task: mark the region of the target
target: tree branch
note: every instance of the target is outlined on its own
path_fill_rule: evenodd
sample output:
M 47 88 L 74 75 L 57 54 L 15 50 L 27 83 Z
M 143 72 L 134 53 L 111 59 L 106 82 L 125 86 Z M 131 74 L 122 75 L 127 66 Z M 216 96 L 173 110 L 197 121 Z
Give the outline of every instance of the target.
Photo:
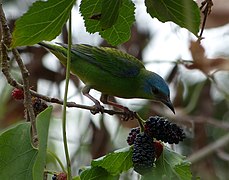
M 225 146 L 228 145 L 229 141 L 229 133 L 225 135 L 213 143 L 210 144 L 206 146 L 198 151 L 195 152 L 187 158 L 187 160 L 193 163 L 195 163 L 203 159 L 204 158 L 205 158 L 216 151 L 220 148 Z
M 181 109 L 176 108 L 176 115 L 171 114 L 170 111 L 162 111 L 160 107 L 156 106 L 154 106 L 153 109 L 157 114 L 162 115 L 173 121 L 181 124 L 185 124 L 188 126 L 192 125 L 194 123 L 206 123 L 215 127 L 221 128 L 222 129 L 229 130 L 229 123 L 227 122 L 223 122 L 217 119 L 209 117 L 201 116 L 194 116 L 186 115 L 184 111 Z
M 211 7 L 212 9 L 213 4 L 212 0 L 204 0 L 201 4 L 200 10 L 204 9 L 203 8 L 205 9 L 201 12 L 204 14 L 204 17 L 200 33 L 199 38 L 199 40 L 201 40 L 203 33 L 206 23 L 207 18 L 211 12 Z
M 26 115 L 27 121 L 31 121 L 33 142 L 37 141 L 36 140 L 37 131 L 36 130 L 35 116 L 34 111 L 32 105 L 32 100 L 30 92 L 29 78 L 28 80 L 29 75 L 28 71 L 25 66 L 20 56 L 20 55 L 16 49 L 12 49 L 13 54 L 20 69 L 22 76 L 23 85 L 24 97 L 24 106 L 26 110 L 27 116 Z M 1 50 L 2 50 L 1 54 L 2 68 L 3 66 L 2 71 L 7 78 L 8 81 L 8 78 L 12 84 L 13 82 L 13 85 L 16 85 L 15 81 L 11 76 L 9 72 L 9 58 L 7 54 L 7 50 L 10 46 L 11 45 L 12 37 L 9 27 L 8 27 L 6 18 L 2 7 L 2 2 L 0 5 L 0 13 L 1 27 L 2 33 Z M 36 145 L 35 143 L 33 144 Z

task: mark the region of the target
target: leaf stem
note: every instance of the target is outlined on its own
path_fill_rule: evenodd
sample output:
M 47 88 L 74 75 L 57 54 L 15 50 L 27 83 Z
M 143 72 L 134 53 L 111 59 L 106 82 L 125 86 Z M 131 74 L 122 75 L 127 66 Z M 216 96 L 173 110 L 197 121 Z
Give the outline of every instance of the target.
M 65 91 L 64 95 L 63 110 L 62 124 L 63 138 L 64 147 L 66 160 L 67 166 L 67 174 L 68 180 L 72 180 L 71 169 L 71 163 L 68 150 L 67 138 L 66 131 L 66 114 L 67 104 L 68 88 L 70 76 L 71 51 L 71 44 L 72 44 L 71 40 L 72 36 L 71 31 L 71 14 L 70 12 L 69 19 L 69 24 L 68 41 L 68 50 L 67 59 L 66 76 Z
M 141 118 L 139 114 L 135 112 L 135 117 L 137 120 L 140 127 L 141 132 L 145 131 L 144 130 L 144 128 L 145 120 Z
M 48 154 L 50 154 L 50 156 L 51 156 L 57 161 L 60 166 L 62 170 L 62 171 L 66 173 L 65 169 L 63 164 L 59 158 L 56 154 L 49 150 L 47 150 Z

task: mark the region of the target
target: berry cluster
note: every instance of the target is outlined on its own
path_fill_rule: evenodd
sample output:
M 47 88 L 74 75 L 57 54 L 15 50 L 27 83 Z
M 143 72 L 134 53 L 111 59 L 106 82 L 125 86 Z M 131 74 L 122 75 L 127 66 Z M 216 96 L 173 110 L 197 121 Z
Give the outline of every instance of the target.
M 134 147 L 132 159 L 134 166 L 135 171 L 141 174 L 143 174 L 145 173 L 153 167 L 153 165 L 155 158 L 155 149 L 153 145 L 153 138 L 152 138 L 148 136 L 143 132 L 142 132 L 138 134 L 137 135 L 134 142 Z
M 146 122 L 144 128 L 145 133 L 154 138 L 158 140 L 162 141 L 166 143 L 173 144 L 173 143 L 177 144 L 185 138 L 185 135 L 183 131 L 180 127 L 175 124 L 168 121 L 163 117 L 156 116 L 154 117 L 150 117 Z
M 127 139 L 127 143 L 130 145 L 133 145 L 133 154 L 132 159 L 135 171 L 141 174 L 144 174 L 152 168 L 156 159 L 158 159 L 161 154 L 163 150 L 163 145 L 158 141 L 168 142 L 169 144 L 173 144 L 173 143 L 177 144 L 185 138 L 185 135 L 183 131 L 180 127 L 175 124 L 168 121 L 163 117 L 154 116 L 156 117 L 151 117 L 145 122 L 144 127 L 144 131 L 140 133 L 140 128 L 138 127 L 134 128 L 131 130 Z
M 127 138 L 127 143 L 130 145 L 134 144 L 134 142 L 136 137 L 140 132 L 140 127 L 135 127 L 137 128 L 132 128 Z
M 32 100 L 32 104 L 35 115 L 36 116 L 41 112 L 45 110 L 48 106 L 44 101 L 39 98 L 35 97 L 33 97 Z

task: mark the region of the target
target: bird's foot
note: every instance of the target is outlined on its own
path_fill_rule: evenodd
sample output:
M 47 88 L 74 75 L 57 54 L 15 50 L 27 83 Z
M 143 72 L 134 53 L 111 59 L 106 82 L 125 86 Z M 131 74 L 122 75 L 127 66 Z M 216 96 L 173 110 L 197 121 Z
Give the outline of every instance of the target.
M 104 111 L 104 107 L 98 103 L 96 103 L 93 107 L 92 105 L 92 109 L 89 111 L 94 115 L 100 112 L 103 113 Z
M 122 116 L 122 120 L 124 121 L 133 120 L 136 116 L 136 112 L 130 110 L 126 107 L 124 107 L 123 110 L 124 110 L 124 114 Z

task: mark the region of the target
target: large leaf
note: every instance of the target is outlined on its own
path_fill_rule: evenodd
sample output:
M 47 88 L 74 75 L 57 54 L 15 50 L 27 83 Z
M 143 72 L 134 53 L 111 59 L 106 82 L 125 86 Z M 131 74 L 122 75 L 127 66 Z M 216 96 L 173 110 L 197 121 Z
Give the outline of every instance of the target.
M 46 1 L 36 1 L 30 8 L 21 18 L 16 21 L 16 25 L 14 30 L 13 35 L 12 47 L 27 45 L 31 45 L 35 44 L 44 40 L 50 41 L 60 34 L 63 26 L 66 22 L 68 18 L 71 11 L 72 7 L 76 0 L 57 0 L 59 1 L 53 0 Z
M 121 149 L 117 151 L 107 154 L 107 155 L 100 158 L 96 159 L 91 162 L 91 167 L 89 168 L 84 168 L 83 172 L 80 175 L 81 179 L 89 180 L 92 179 L 116 180 L 121 173 L 126 171 L 130 169 L 133 165 L 132 160 L 132 148 L 128 147 L 128 148 Z
M 121 8 L 120 9 L 119 17 L 118 18 L 116 23 L 110 28 L 104 31 L 100 31 L 100 35 L 105 39 L 111 44 L 114 46 L 125 42 L 130 39 L 131 33 L 131 27 L 134 21 L 135 21 L 134 12 L 135 8 L 133 2 L 129 0 L 123 0 L 123 3 Z
M 114 6 L 119 7 L 119 11 L 110 5 L 107 7 L 105 14 L 102 8 L 104 5 L 104 0 L 93 0 L 95 1 L 87 0 L 82 0 L 80 7 L 80 10 L 83 16 L 85 22 L 86 30 L 90 33 L 100 32 L 98 33 L 111 44 L 115 46 L 128 40 L 130 37 L 131 30 L 130 29 L 135 19 L 134 18 L 134 12 L 135 8 L 133 2 L 130 0 L 122 0 L 122 3 L 119 3 Z M 108 16 L 109 12 L 113 13 L 116 16 L 112 20 L 112 16 Z M 106 2 L 106 4 L 112 4 L 112 2 Z M 115 20 L 117 15 L 118 14 L 117 20 Z M 105 21 L 106 17 L 108 19 Z M 108 29 L 104 29 L 104 27 L 106 28 Z
M 46 153 L 48 130 L 49 124 L 52 107 L 49 107 L 44 111 L 40 113 L 36 119 L 37 125 L 39 144 L 39 150 L 33 148 L 31 142 L 31 138 L 30 130 L 31 132 L 31 127 L 30 123 L 23 123 L 16 126 L 6 131 L 0 135 L 0 170 L 1 168 L 0 175 L 0 179 L 9 180 L 20 180 L 43 179 L 44 168 L 45 166 Z
M 0 139 L 0 179 L 5 180 L 29 180 L 33 179 L 32 174 L 32 170 L 38 151 L 32 147 L 31 143 L 30 134 L 30 123 L 22 123 L 8 130 L 1 134 Z
M 143 180 L 158 179 L 185 180 L 190 180 L 192 179 L 192 175 L 190 169 L 190 162 L 185 161 L 185 157 L 177 153 L 166 147 L 165 147 L 162 154 L 158 160 L 156 162 L 156 166 L 157 167 L 153 168 L 152 172 L 142 177 Z
M 84 19 L 85 23 L 86 29 L 89 33 L 93 33 L 101 31 L 102 29 L 100 25 L 100 21 L 98 21 L 102 18 L 94 18 L 98 16 L 99 17 L 101 16 L 102 2 L 102 0 L 92 0 L 94 1 L 88 0 L 82 0 L 80 6 L 80 11 Z
M 80 175 L 80 179 L 83 180 L 97 180 L 95 179 L 102 180 L 117 180 L 119 179 L 118 176 L 113 176 L 109 174 L 106 170 L 100 167 L 94 167 L 87 169 L 83 171 Z
M 100 21 L 102 29 L 104 29 L 104 30 L 109 28 L 115 24 L 117 20 L 119 15 L 119 11 L 122 3 L 122 0 L 103 0 L 102 4 L 101 17 L 101 21 Z M 110 11 L 111 10 L 113 11 Z
M 119 174 L 128 170 L 133 166 L 132 159 L 132 148 L 128 147 L 128 148 L 121 149 L 117 151 L 107 154 L 107 155 L 92 161 L 91 165 L 94 167 L 102 167 L 112 175 L 114 176 Z
M 37 130 L 38 134 L 39 144 L 37 157 L 33 168 L 33 180 L 39 180 L 43 179 L 44 167 L 45 169 L 46 161 L 46 156 L 47 144 L 48 136 L 49 124 L 51 116 L 52 110 L 52 106 L 50 106 L 38 115 L 36 119 Z
M 145 0 L 146 8 L 147 6 L 147 12 L 152 16 L 150 17 L 156 18 L 161 21 L 164 22 L 171 21 L 177 24 L 181 27 L 185 28 L 192 32 L 193 34 L 197 35 L 198 31 L 199 31 L 200 21 L 200 11 L 196 3 L 192 0 Z

